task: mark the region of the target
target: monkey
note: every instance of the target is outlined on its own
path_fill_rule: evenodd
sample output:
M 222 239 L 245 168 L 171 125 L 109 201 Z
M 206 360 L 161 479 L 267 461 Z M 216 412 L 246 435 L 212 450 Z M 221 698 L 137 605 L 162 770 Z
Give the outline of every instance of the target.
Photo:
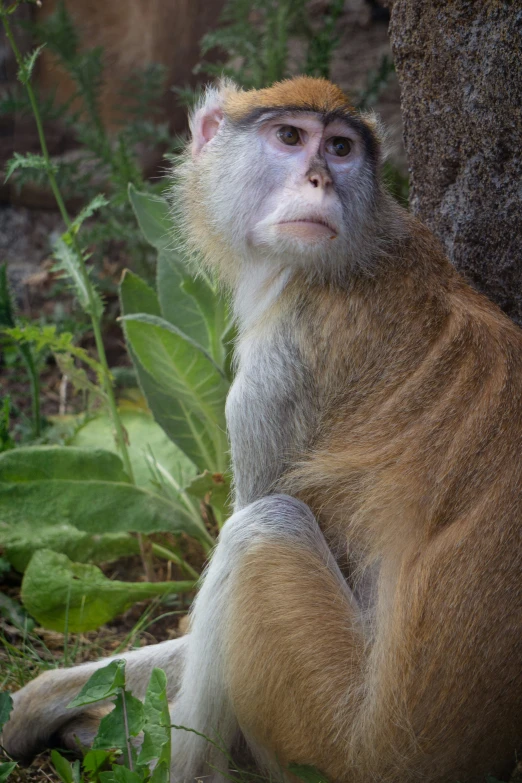
M 172 781 L 187 783 L 203 776 L 219 782 L 227 776 L 227 752 L 241 736 L 259 765 L 277 780 L 291 780 L 290 763 L 314 765 L 332 783 L 477 782 L 510 772 L 522 743 L 521 591 L 522 557 L 522 333 L 505 315 L 461 278 L 429 230 L 390 197 L 382 180 L 383 133 L 375 116 L 357 112 L 341 89 L 321 78 L 298 77 L 258 90 L 243 90 L 228 80 L 209 88 L 190 120 L 192 140 L 173 189 L 188 253 L 195 254 L 229 291 L 238 328 L 235 379 L 225 404 L 234 476 L 234 509 L 222 530 L 193 607 L 190 633 L 179 639 L 125 654 L 130 686 L 138 696 L 152 667 L 160 664 L 168 674 L 172 725 L 172 757 Z M 43 674 L 14 695 L 14 712 L 2 739 L 11 754 L 27 757 L 57 734 L 66 742 L 78 734 L 88 741 L 103 710 L 66 710 L 66 706 L 96 667 L 108 661 Z

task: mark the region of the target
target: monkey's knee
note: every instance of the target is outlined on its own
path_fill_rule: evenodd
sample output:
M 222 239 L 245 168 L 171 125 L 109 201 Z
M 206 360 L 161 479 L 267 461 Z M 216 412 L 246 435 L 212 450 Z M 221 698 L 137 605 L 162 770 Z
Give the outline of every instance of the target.
M 310 508 L 301 501 L 288 495 L 277 494 L 264 497 L 255 501 L 232 515 L 222 530 L 220 539 L 226 548 L 233 547 L 239 550 L 248 549 L 252 544 L 264 539 L 291 540 L 300 542 L 304 545 L 316 546 L 318 541 L 322 536 L 316 520 Z

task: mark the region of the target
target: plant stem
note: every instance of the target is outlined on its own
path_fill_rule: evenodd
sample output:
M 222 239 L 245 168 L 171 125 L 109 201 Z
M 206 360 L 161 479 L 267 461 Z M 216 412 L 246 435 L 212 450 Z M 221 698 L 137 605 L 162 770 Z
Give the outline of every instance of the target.
M 171 550 L 164 546 L 154 543 L 153 542 L 152 547 L 153 554 L 173 562 L 197 580 L 200 578 L 200 574 L 180 557 Z
M 131 748 L 130 743 L 130 737 L 127 711 L 125 697 L 125 690 L 121 687 L 120 693 L 122 700 L 122 708 L 124 723 L 125 736 L 127 755 L 127 765 L 130 771 L 133 772 L 133 764 Z

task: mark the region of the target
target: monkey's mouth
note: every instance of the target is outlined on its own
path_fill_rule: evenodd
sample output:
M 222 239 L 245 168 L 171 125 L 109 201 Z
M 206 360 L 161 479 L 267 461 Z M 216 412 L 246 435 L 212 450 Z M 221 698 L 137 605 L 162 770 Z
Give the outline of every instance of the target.
M 322 218 L 311 217 L 279 222 L 276 227 L 286 234 L 296 238 L 308 240 L 313 239 L 333 239 L 337 237 L 337 230 Z

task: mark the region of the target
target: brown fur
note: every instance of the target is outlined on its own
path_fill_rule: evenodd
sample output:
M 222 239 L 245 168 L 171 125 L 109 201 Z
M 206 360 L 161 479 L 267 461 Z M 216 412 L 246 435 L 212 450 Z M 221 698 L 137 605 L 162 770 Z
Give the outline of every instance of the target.
M 367 616 L 340 595 L 338 586 L 318 556 L 277 543 L 256 545 L 236 572 L 228 655 L 229 684 L 241 727 L 282 761 L 315 764 L 333 781 L 483 781 L 486 773 L 505 774 L 514 764 L 522 742 L 522 676 L 520 646 L 522 607 L 521 475 L 522 471 L 522 333 L 491 303 L 471 289 L 448 262 L 431 233 L 410 215 L 384 202 L 382 225 L 394 225 L 391 235 L 377 246 L 380 257 L 374 274 L 355 274 L 343 286 L 298 273 L 265 317 L 268 323 L 292 312 L 302 360 L 313 381 L 320 422 L 309 449 L 292 455 L 293 466 L 273 489 L 299 497 L 310 506 L 356 595 L 372 573 L 374 593 Z M 322 113 L 348 104 L 341 91 L 322 82 L 298 78 L 264 90 L 226 93 L 225 114 L 239 120 L 258 106 L 311 106 Z M 220 237 L 195 229 L 203 254 L 233 286 L 233 263 Z M 194 223 L 209 223 L 201 209 Z
M 411 235 L 382 276 L 356 280 L 350 292 L 295 283 L 277 306 L 300 308 L 302 356 L 316 380 L 324 414 L 315 443 L 276 487 L 305 501 L 314 511 L 333 551 L 354 553 L 346 575 L 354 589 L 367 564 L 380 566 L 375 615 L 366 625 L 358 612 L 339 599 L 337 586 L 311 555 L 276 545 L 256 549 L 242 565 L 232 610 L 233 624 L 229 663 L 235 703 L 242 724 L 284 760 L 318 765 L 332 781 L 483 780 L 486 772 L 506 773 L 514 764 L 522 738 L 522 681 L 520 647 L 522 596 L 521 500 L 522 438 L 522 333 L 494 306 L 467 286 L 446 260 L 428 230 L 404 214 Z

